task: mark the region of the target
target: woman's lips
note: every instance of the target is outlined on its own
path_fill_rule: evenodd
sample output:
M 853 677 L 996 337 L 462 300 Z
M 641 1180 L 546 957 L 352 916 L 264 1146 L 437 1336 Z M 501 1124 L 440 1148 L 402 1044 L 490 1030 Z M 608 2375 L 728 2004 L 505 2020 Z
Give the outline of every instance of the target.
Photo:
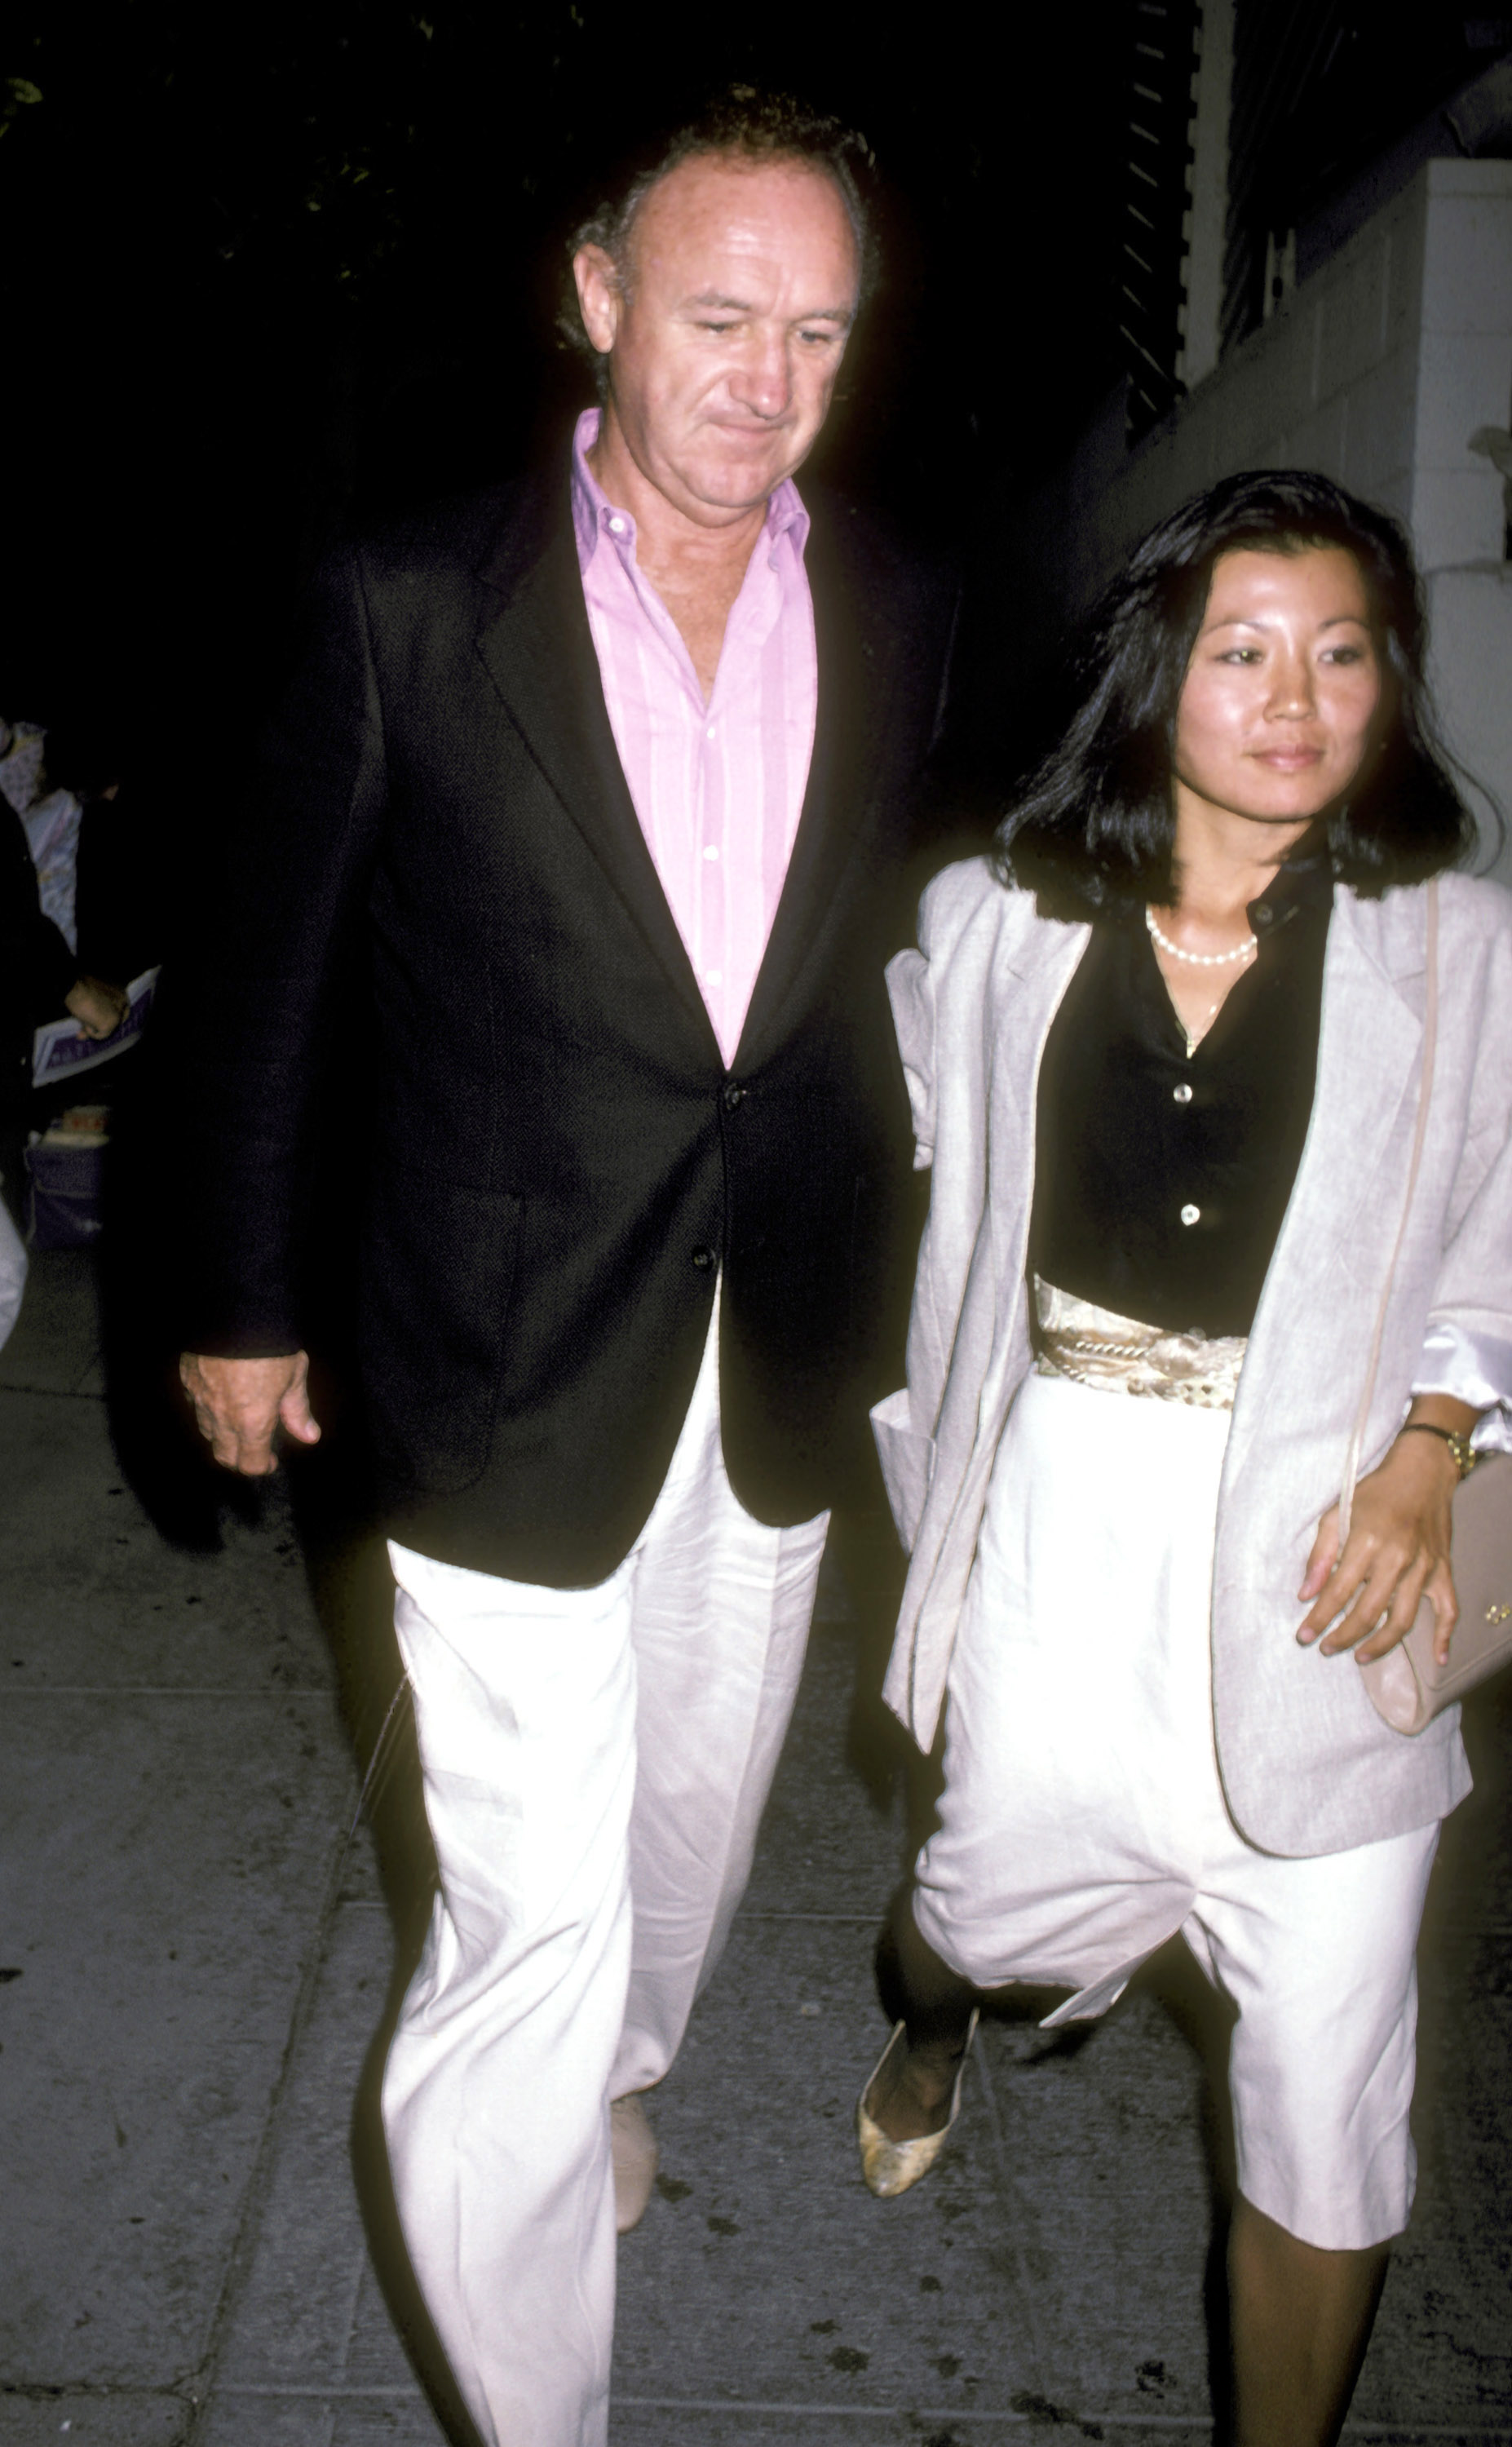
M 1255 760 L 1279 772 L 1290 772 L 1310 769 L 1322 762 L 1324 751 L 1317 749 L 1296 749 L 1283 750 L 1255 751 Z

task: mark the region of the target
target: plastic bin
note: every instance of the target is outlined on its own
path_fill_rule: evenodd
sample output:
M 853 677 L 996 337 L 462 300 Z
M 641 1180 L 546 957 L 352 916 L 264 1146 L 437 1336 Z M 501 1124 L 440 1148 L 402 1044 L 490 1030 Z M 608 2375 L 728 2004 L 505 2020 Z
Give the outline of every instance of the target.
M 50 1132 L 24 1150 L 28 1178 L 26 1206 L 28 1242 L 37 1251 L 85 1246 L 101 1234 L 106 1144 L 102 1139 L 81 1145 L 58 1144 L 64 1133 Z

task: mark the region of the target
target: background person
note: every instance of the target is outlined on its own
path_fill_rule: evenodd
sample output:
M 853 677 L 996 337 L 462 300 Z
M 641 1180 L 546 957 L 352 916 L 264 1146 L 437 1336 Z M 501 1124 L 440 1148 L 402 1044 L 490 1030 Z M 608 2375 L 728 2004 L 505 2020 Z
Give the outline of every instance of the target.
M 320 1063 L 353 941 L 372 976 L 373 1156 L 362 1224 L 363 1368 L 442 1892 L 386 2069 L 385 2118 L 403 2229 L 437 2328 L 482 2438 L 519 2447 L 591 2447 L 605 2438 L 614 2252 L 610 2101 L 624 2143 L 620 2224 L 633 2222 L 655 2161 L 634 2096 L 664 2075 L 732 1918 L 795 1693 L 830 1507 L 869 1470 L 865 1407 L 895 1376 L 907 1281 L 908 1110 L 881 977 L 943 685 L 951 595 L 861 517 L 792 485 L 823 423 L 868 273 L 858 140 L 790 104 L 743 96 L 681 135 L 583 232 L 574 260 L 582 328 L 606 379 L 565 464 L 336 556 L 183 1016 L 175 1110 L 192 1118 L 194 1319 L 182 1374 L 217 1458 L 252 1475 L 273 1469 L 274 1431 L 310 1442 L 302 1199 Z
M 1229 2250 L 1238 2438 L 1249 2447 L 1295 2447 L 1337 2436 L 1411 2189 L 1416 1936 L 1440 1822 L 1469 1788 L 1456 1708 L 1409 1739 L 1381 1722 L 1353 1666 L 1400 1641 L 1427 1595 L 1446 1647 L 1454 1620 L 1449 1508 L 1469 1436 L 1512 1445 L 1512 909 L 1498 887 L 1451 871 L 1475 836 L 1427 726 L 1422 617 L 1408 548 L 1393 523 L 1318 476 L 1237 476 L 1157 526 L 1108 595 L 1070 732 L 1002 830 L 997 859 L 952 867 L 924 896 L 920 940 L 889 973 L 921 1149 L 933 1152 L 932 1205 L 910 1328 L 908 1391 L 880 1407 L 878 1431 L 912 1562 L 887 1693 L 927 1749 L 947 1698 L 942 1818 L 895 1923 L 905 2017 L 861 2101 L 862 2159 L 874 2190 L 901 2191 L 932 2162 L 954 2107 L 976 1987 L 1024 1981 L 1077 1990 L 1054 2019 L 1094 2016 L 1176 1930 L 1238 2011 L 1230 2061 L 1238 2187 Z M 1351 1533 L 1341 1554 L 1334 1500 L 1399 1222 L 1420 1090 L 1427 877 L 1440 876 L 1439 1043 L 1426 1148 L 1392 1294 Z
M 77 958 L 54 921 L 42 913 L 36 873 L 23 825 L 9 804 L 0 804 L 0 1177 L 14 1219 L 21 1220 L 22 1151 L 30 1127 L 42 1127 L 47 1115 L 34 1110 L 32 1084 L 33 1035 L 37 1027 L 66 1012 L 76 1019 L 84 1034 L 104 1042 L 126 1015 L 127 999 L 121 989 L 97 977 L 80 975 Z

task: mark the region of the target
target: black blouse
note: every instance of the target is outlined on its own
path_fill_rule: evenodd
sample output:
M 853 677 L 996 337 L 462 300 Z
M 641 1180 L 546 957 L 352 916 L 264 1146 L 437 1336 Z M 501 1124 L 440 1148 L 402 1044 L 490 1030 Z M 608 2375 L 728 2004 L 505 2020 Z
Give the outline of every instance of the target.
M 1162 1329 L 1223 1337 L 1248 1334 L 1301 1155 L 1314 1096 L 1332 882 L 1327 858 L 1315 855 L 1285 864 L 1264 897 L 1248 907 L 1259 949 L 1190 1057 L 1143 918 L 1096 926 L 1049 1033 L 1038 1085 L 1036 1170 L 1030 1246 L 1032 1270 L 1067 1292 Z

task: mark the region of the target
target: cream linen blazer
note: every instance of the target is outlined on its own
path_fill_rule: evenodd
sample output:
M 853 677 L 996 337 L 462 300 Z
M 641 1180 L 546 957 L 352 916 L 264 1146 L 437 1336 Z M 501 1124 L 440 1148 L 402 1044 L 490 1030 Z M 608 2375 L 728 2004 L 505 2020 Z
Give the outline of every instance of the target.
M 1346 1849 L 1442 1818 L 1470 1788 L 1456 1708 L 1411 1738 L 1388 1729 L 1370 1703 L 1351 1660 L 1297 1646 L 1298 1586 L 1318 1519 L 1335 1499 L 1405 1189 L 1420 1078 L 1426 942 L 1423 887 L 1367 901 L 1338 886 L 1326 954 L 1316 1089 L 1304 1151 L 1256 1317 L 1237 1395 L 1219 1498 L 1212 1613 L 1214 1722 L 1224 1788 L 1237 1826 L 1259 1849 L 1293 1857 Z M 1003 888 L 981 858 L 945 869 L 923 896 L 918 950 L 897 956 L 887 977 L 923 1164 L 933 1164 L 932 1196 L 910 1320 L 906 1386 L 872 1413 L 894 1516 L 911 1561 L 884 1696 L 925 1750 L 934 1740 L 995 1452 L 1012 1397 L 1031 1364 L 1026 1277 L 1040 1058 L 1051 1021 L 1088 937 L 1087 927 L 1038 919 L 1031 896 Z M 1512 899 L 1492 883 L 1451 874 L 1441 881 L 1440 1035 L 1427 1139 L 1391 1299 L 1362 1471 L 1381 1458 L 1403 1413 L 1430 1323 L 1443 1320 L 1490 1343 L 1512 1344 Z

